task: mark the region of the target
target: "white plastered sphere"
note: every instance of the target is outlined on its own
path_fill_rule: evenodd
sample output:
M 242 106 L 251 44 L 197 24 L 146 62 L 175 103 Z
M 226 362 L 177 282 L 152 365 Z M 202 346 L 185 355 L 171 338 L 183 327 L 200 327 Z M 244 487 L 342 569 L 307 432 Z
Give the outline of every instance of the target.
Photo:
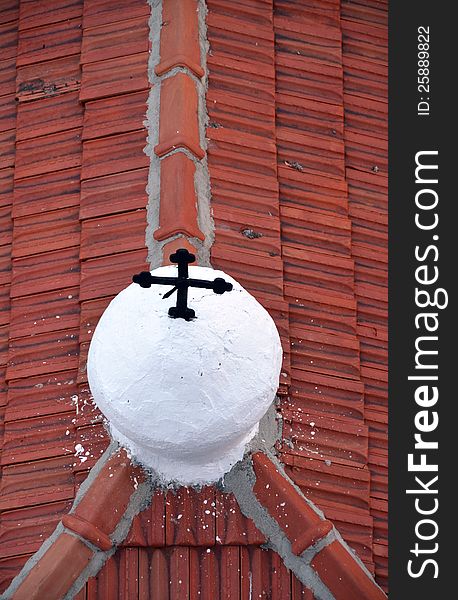
M 246 445 L 257 432 L 259 422 L 273 401 L 278 387 L 282 358 L 280 339 L 274 322 L 265 309 L 235 280 L 223 272 L 209 268 L 189 266 L 189 278 L 212 280 L 219 276 L 233 284 L 233 290 L 219 296 L 210 290 L 190 287 L 188 293 L 188 306 L 197 312 L 193 321 L 168 317 L 168 307 L 176 305 L 176 293 L 164 300 L 163 295 L 171 289 L 170 285 L 155 285 L 146 289 L 132 283 L 114 298 L 102 316 L 93 335 L 88 358 L 88 378 L 94 401 L 109 422 L 113 438 L 129 449 L 137 460 L 159 473 L 164 481 L 193 484 L 217 481 L 243 456 Z M 157 276 L 177 276 L 177 266 L 165 266 L 150 272 Z

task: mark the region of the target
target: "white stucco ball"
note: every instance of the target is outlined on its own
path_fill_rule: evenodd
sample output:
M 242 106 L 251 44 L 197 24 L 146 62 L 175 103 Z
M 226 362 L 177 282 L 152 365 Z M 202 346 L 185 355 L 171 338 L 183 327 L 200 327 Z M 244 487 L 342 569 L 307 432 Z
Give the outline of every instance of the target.
M 104 312 L 93 335 L 88 358 L 88 378 L 94 401 L 109 422 L 113 438 L 129 449 L 136 459 L 157 471 L 165 481 L 175 481 L 182 484 L 197 484 L 219 480 L 243 455 L 246 444 L 256 433 L 259 422 L 273 401 L 278 387 L 282 356 L 279 334 L 270 315 L 239 283 L 223 272 L 209 268 L 189 266 L 189 277 L 210 280 L 221 277 L 233 284 L 233 290 L 220 296 L 210 290 L 189 288 L 188 306 L 197 312 L 193 321 L 168 317 L 168 307 L 176 305 L 176 293 L 165 300 L 163 296 L 172 286 L 154 285 L 146 290 L 133 283 L 118 294 Z M 152 275 L 177 276 L 177 266 L 165 266 L 152 271 Z

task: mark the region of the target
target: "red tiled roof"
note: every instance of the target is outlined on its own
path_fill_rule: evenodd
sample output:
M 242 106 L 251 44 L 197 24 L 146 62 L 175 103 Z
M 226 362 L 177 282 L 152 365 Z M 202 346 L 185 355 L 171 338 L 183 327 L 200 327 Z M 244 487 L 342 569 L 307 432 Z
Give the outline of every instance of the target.
M 245 285 L 272 314 L 280 331 L 285 357 L 279 391 L 284 435 L 277 448 L 287 473 L 306 496 L 323 510 L 329 522 L 311 514 L 316 529 L 308 527 L 306 502 L 281 475 L 278 483 L 286 503 L 297 506 L 286 517 L 261 489 L 266 476 L 257 459 L 259 496 L 278 524 L 299 527 L 291 541 L 298 552 L 326 536 L 333 523 L 382 585 L 387 581 L 386 227 L 386 6 L 382 3 L 334 2 L 227 2 L 208 0 L 208 157 L 215 236 L 210 259 Z M 4 135 L 6 152 L 0 160 L 0 222 L 4 224 L 0 241 L 0 372 L 5 367 L 9 391 L 0 386 L 0 416 L 4 415 L 0 509 L 0 592 L 61 520 L 67 528 L 105 549 L 112 530 L 101 523 L 112 511 L 66 518 L 76 491 L 109 442 L 90 400 L 84 363 L 92 331 L 109 300 L 130 281 L 131 274 L 147 267 L 145 241 L 148 169 L 143 121 L 148 90 L 148 4 L 127 0 L 114 4 L 103 0 L 58 1 L 53 11 L 45 11 L 39 2 L 20 0 L 1 12 L 8 52 L 0 61 L 0 135 Z M 199 492 L 189 489 L 155 495 L 150 507 L 134 518 L 130 533 L 96 578 L 90 579 L 77 598 L 138 597 L 169 593 L 174 599 L 198 590 L 212 598 L 216 589 L 235 598 L 247 591 L 272 594 L 272 598 L 313 598 L 274 552 L 259 549 L 266 538 L 241 511 L 234 497 L 208 486 Z M 180 146 L 202 158 L 195 76 L 201 77 L 196 3 L 165 0 L 160 61 L 156 73 L 162 80 L 158 156 Z M 168 240 L 175 233 L 203 239 L 196 213 L 197 193 L 191 185 L 179 196 L 179 185 L 194 175 L 191 157 L 182 152 L 161 158 L 161 202 L 159 240 L 165 240 L 164 258 L 177 247 L 194 247 L 184 238 Z M 382 597 L 340 542 L 334 542 L 315 555 L 313 565 L 336 598 Z M 65 575 L 67 589 L 90 558 L 78 539 L 63 532 L 51 552 L 74 553 L 82 562 Z M 347 570 L 344 593 L 335 575 L 344 566 Z M 84 462 L 74 455 L 77 442 L 84 446 Z M 174 66 L 187 67 L 194 75 L 171 72 Z

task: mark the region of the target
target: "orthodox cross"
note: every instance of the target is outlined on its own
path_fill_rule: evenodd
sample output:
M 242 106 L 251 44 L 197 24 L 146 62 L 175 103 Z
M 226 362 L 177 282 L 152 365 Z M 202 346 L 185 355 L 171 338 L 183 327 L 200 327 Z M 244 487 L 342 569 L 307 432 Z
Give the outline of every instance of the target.
M 170 255 L 170 262 L 178 264 L 178 277 L 169 277 L 153 276 L 150 272 L 145 271 L 133 276 L 132 280 L 143 288 L 150 288 L 152 284 L 172 285 L 175 286 L 163 296 L 163 300 L 167 298 L 177 291 L 177 301 L 176 306 L 170 307 L 168 313 L 171 318 L 182 318 L 188 321 L 195 318 L 195 311 L 187 306 L 188 287 L 192 287 L 210 289 L 217 294 L 222 294 L 233 289 L 233 285 L 222 278 L 216 278 L 212 281 L 188 278 L 188 265 L 196 260 L 194 255 L 190 253 L 185 249 L 178 249 L 174 254 Z

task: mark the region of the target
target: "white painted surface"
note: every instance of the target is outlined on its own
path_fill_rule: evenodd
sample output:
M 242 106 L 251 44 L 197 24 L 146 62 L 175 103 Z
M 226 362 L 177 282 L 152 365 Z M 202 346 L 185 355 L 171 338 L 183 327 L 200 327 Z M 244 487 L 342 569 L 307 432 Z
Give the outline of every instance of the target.
M 168 317 L 168 308 L 176 304 L 176 293 L 166 300 L 161 297 L 172 287 L 155 285 L 146 290 L 133 283 L 120 293 L 109 305 L 95 330 L 88 356 L 88 377 L 94 400 L 111 425 L 112 436 L 131 451 L 139 461 L 159 472 L 165 480 L 188 484 L 216 481 L 242 458 L 246 444 L 255 434 L 260 420 L 274 399 L 278 385 L 282 356 L 281 344 L 275 324 L 265 309 L 231 277 L 220 271 L 202 267 L 190 266 L 190 277 L 211 280 L 222 277 L 234 284 L 234 290 L 218 295 L 209 290 L 189 288 L 188 306 L 196 311 L 197 318 L 191 322 Z M 154 275 L 177 276 L 176 266 L 165 266 L 152 271 Z

